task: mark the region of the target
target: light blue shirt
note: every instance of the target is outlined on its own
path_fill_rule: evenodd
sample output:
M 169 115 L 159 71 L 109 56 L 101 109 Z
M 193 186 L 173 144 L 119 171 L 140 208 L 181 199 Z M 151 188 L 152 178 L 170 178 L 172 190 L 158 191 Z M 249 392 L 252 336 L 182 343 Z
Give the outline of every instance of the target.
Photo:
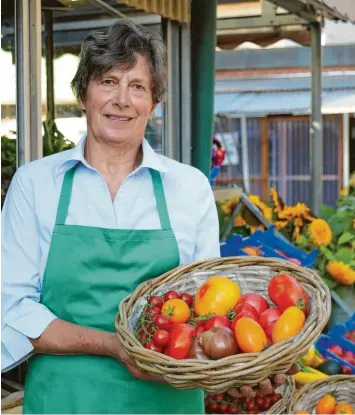
M 125 229 L 159 229 L 160 224 L 155 202 L 151 178 L 148 168 L 153 168 L 161 172 L 171 223 L 179 248 L 181 266 L 196 261 L 220 256 L 218 218 L 213 193 L 207 178 L 199 170 L 155 153 L 146 140 L 143 141 L 143 160 L 141 165 L 125 179 L 112 203 L 108 187 L 102 175 L 87 163 L 83 155 L 85 139 L 82 139 L 75 148 L 64 152 L 29 163 L 18 169 L 12 181 L 3 207 L 2 218 L 2 370 L 8 370 L 29 357 L 33 351 L 33 347 L 28 338 L 38 338 L 56 317 L 50 310 L 40 303 L 43 276 L 51 240 L 64 173 L 78 161 L 82 162 L 76 172 L 68 215 L 66 223 L 94 227 Z

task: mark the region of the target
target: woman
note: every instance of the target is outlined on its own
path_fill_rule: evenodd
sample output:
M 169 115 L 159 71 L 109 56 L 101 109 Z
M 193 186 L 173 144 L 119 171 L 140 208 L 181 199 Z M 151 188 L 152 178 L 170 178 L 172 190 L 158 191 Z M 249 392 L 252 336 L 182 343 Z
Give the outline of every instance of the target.
M 31 356 L 25 390 L 24 413 L 203 413 L 203 393 L 197 390 L 180 391 L 140 371 L 122 348 L 114 332 L 113 322 L 119 301 L 144 280 L 157 276 L 179 265 L 219 255 L 218 222 L 213 196 L 207 178 L 197 170 L 156 154 L 143 138 L 147 122 L 164 95 L 166 75 L 164 44 L 158 34 L 138 28 L 128 21 L 121 20 L 103 31 L 91 34 L 84 40 L 79 66 L 72 84 L 79 103 L 87 118 L 87 136 L 73 149 L 21 166 L 13 179 L 3 210 L 3 304 L 2 355 L 3 369 L 7 370 Z

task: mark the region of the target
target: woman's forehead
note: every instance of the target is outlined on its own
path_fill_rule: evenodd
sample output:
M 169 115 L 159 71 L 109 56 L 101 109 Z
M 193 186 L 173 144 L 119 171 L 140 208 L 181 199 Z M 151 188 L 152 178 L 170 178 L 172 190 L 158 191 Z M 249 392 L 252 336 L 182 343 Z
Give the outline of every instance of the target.
M 137 60 L 135 65 L 127 68 L 127 65 L 118 63 L 118 64 L 111 68 L 106 72 L 106 75 L 110 75 L 120 77 L 126 76 L 130 78 L 134 78 L 138 77 L 143 79 L 150 80 L 151 74 L 146 59 L 142 56 L 138 54 Z

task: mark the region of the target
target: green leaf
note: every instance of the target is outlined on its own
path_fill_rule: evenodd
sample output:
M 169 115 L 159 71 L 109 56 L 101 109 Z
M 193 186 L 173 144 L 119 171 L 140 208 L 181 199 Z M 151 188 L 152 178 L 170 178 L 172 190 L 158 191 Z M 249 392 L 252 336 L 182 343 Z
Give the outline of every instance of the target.
M 334 289 L 337 285 L 337 282 L 330 278 L 323 276 L 322 278 L 330 290 Z
M 325 219 L 323 220 L 328 221 L 336 212 L 336 208 L 326 205 L 322 205 L 320 209 L 320 218 Z
M 344 300 L 347 296 L 348 291 L 350 287 L 345 285 L 339 284 L 337 288 L 334 291 Z
M 351 229 L 352 225 L 354 219 L 352 214 L 346 211 L 338 211 L 335 215 L 330 218 L 328 222 L 332 230 L 334 238 L 335 237 L 340 237 L 346 230 Z
M 348 231 L 345 231 L 340 237 L 338 241 L 338 245 L 341 245 L 349 242 L 355 239 L 355 235 L 352 233 Z
M 354 256 L 354 252 L 350 249 L 346 248 L 342 248 L 337 251 L 334 256 L 336 261 L 338 261 L 348 264 L 355 259 Z

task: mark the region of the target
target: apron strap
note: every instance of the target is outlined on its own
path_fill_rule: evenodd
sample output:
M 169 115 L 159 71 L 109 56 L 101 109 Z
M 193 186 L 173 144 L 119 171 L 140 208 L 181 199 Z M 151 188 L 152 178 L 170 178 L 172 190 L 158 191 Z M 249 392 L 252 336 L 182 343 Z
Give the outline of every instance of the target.
M 165 195 L 161 176 L 158 171 L 153 169 L 149 169 L 151 174 L 156 203 L 159 215 L 162 230 L 163 229 L 171 229 L 171 225 L 167 207 Z
M 74 167 L 68 170 L 65 174 L 63 181 L 59 202 L 57 212 L 56 225 L 64 225 L 67 217 L 70 202 L 73 183 L 75 171 L 79 164 L 78 162 Z

